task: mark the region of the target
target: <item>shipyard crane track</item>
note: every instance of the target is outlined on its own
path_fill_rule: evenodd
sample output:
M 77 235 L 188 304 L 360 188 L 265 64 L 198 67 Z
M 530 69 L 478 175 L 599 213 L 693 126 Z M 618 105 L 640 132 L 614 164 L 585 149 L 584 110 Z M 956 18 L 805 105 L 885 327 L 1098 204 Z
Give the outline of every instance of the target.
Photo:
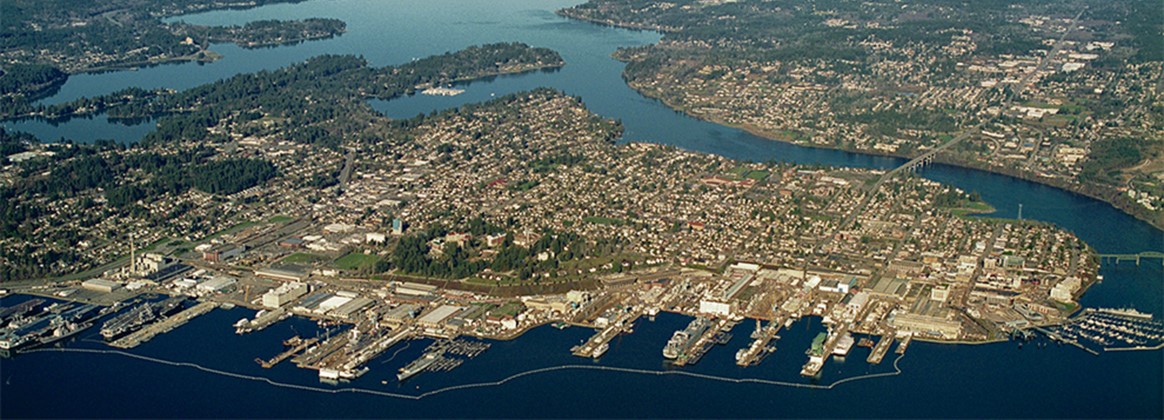
M 265 377 L 241 374 L 203 366 L 196 363 L 174 361 L 116 350 L 60 348 L 43 348 L 31 350 L 25 353 L 54 352 L 117 355 L 154 363 L 177 367 L 186 367 L 213 374 L 234 378 L 266 383 L 276 387 L 331 394 L 353 393 L 412 400 L 418 400 L 444 393 L 460 390 L 501 386 L 514 380 L 529 376 L 557 371 L 574 370 L 587 370 L 639 374 L 657 376 L 685 376 L 700 379 L 739 384 L 754 384 L 822 390 L 831 390 L 840 385 L 854 381 L 896 376 L 903 373 L 899 366 L 899 362 L 905 355 L 899 355 L 893 362 L 894 371 L 862 375 L 840 379 L 827 385 L 801 383 L 753 378 L 732 378 L 677 370 L 665 371 L 594 365 L 564 365 L 541 368 L 517 373 L 496 381 L 474 383 L 445 387 L 414 395 L 352 387 L 334 389 L 279 382 Z
M 951 140 L 887 172 L 870 187 L 866 196 L 834 229 L 832 233 L 824 238 L 818 246 L 818 253 L 826 253 L 827 246 L 836 235 L 854 222 L 876 195 L 881 186 L 887 181 L 903 171 L 911 170 L 928 161 L 942 151 L 960 143 L 996 119 L 990 118 L 981 121 L 977 124 L 961 132 Z M 1041 71 L 1056 57 L 1063 47 L 1065 38 L 1070 34 L 1077 21 L 1087 9 L 1086 5 L 1073 17 L 1067 28 L 1056 41 L 1051 51 L 1039 61 L 1035 68 L 1012 86 L 1017 86 L 1015 94 L 1005 99 L 1002 104 L 1001 109 L 1007 109 L 1014 98 L 1020 96 L 1025 90 L 1033 77 Z

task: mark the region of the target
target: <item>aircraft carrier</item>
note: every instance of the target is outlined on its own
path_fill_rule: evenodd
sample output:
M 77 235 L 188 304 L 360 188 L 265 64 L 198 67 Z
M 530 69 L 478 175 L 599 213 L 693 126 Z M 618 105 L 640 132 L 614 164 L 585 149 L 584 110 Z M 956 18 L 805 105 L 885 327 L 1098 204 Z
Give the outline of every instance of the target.
M 146 302 L 105 322 L 100 332 L 107 341 L 112 341 L 124 335 L 135 331 L 149 324 L 176 312 L 181 309 L 187 297 L 179 296 L 170 298 L 157 302 Z

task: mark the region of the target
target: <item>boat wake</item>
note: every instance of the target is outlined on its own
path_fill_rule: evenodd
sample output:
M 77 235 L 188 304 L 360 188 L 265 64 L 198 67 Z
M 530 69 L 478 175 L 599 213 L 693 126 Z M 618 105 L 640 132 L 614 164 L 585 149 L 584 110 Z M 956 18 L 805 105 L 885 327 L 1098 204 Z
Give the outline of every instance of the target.
M 699 379 L 738 384 L 754 384 L 807 389 L 830 390 L 849 382 L 901 375 L 902 371 L 898 364 L 904 355 L 899 355 L 893 362 L 894 371 L 863 375 L 841 379 L 828 384 L 811 384 L 771 380 L 759 378 L 732 378 L 677 370 L 663 371 L 595 365 L 564 365 L 535 369 L 517 373 L 496 381 L 449 386 L 413 395 L 363 388 L 350 387 L 346 388 L 327 388 L 279 382 L 265 377 L 241 374 L 203 366 L 196 363 L 174 361 L 114 350 L 65 348 L 44 348 L 31 350 L 25 353 L 52 352 L 81 353 L 112 355 L 117 355 L 149 362 L 178 367 L 188 367 L 204 372 L 234 378 L 266 383 L 276 387 L 331 394 L 353 393 L 412 400 L 417 400 L 444 393 L 462 390 L 502 386 L 514 380 L 529 376 L 558 371 L 573 370 L 590 370 L 658 376 L 684 376 Z
M 411 342 L 406 342 L 404 346 L 398 349 L 387 359 L 381 362 L 381 364 L 385 364 L 390 362 L 395 359 L 396 356 L 401 352 L 409 348 L 411 344 Z

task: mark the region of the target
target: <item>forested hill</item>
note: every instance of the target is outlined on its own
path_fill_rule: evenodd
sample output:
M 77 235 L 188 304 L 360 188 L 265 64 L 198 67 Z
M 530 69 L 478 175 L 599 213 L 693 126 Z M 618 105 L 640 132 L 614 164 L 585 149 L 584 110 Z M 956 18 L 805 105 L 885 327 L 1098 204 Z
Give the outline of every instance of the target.
M 162 22 L 164 17 L 217 9 L 257 7 L 265 4 L 295 2 L 299 0 L 260 0 L 245 2 L 227 2 L 215 0 L 0 0 L 0 83 L 4 88 L 0 95 L 0 108 L 19 106 L 49 94 L 67 78 L 66 74 L 177 62 L 214 60 L 219 56 L 206 48 L 213 42 L 233 42 L 245 48 L 287 44 L 335 36 L 346 31 L 346 23 L 335 19 L 308 19 L 297 21 L 260 21 L 241 26 L 218 27 Z
M 61 118 L 77 116 L 76 111 L 107 112 L 111 118 L 135 118 L 169 115 L 159 120 L 159 129 L 143 140 L 147 143 L 181 140 L 208 139 L 214 136 L 207 128 L 226 123 L 244 123 L 265 117 L 276 126 L 266 126 L 270 130 L 285 130 L 293 140 L 337 146 L 341 135 L 360 132 L 364 126 L 350 123 L 354 119 L 338 117 L 374 113 L 364 100 L 370 98 L 389 99 L 424 88 L 462 80 L 562 66 L 565 61 L 554 51 L 518 43 L 495 43 L 430 57 L 398 66 L 371 68 L 363 58 L 352 56 L 324 55 L 278 70 L 239 75 L 177 93 L 132 88 L 101 97 L 84 99 L 51 107 L 27 106 L 16 115 Z

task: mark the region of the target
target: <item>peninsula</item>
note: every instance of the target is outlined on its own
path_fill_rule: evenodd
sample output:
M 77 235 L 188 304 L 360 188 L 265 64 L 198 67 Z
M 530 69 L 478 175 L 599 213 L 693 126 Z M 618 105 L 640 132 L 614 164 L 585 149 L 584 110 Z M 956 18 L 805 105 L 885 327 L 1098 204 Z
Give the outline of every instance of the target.
M 19 151 L 4 168 L 2 254 L 5 291 L 106 306 L 146 293 L 194 297 L 203 303 L 184 309 L 180 299 L 151 303 L 147 313 L 177 312 L 155 324 L 114 317 L 101 330 L 115 347 L 133 347 L 219 305 L 239 305 L 261 311 L 235 324 L 239 334 L 261 329 L 294 314 L 329 323 L 350 323 L 352 332 L 322 340 L 288 339 L 288 353 L 261 360 L 264 367 L 289 360 L 329 380 L 354 378 L 367 371 L 366 363 L 397 343 L 413 337 L 510 339 L 547 322 L 596 327 L 595 337 L 573 350 L 580 357 L 601 357 L 611 340 L 640 317 L 666 310 L 698 317 L 662 354 L 680 365 L 696 363 L 720 334 L 748 318 L 756 320 L 755 343 L 736 352 L 741 366 L 760 362 L 779 329 L 802 317 L 821 316 L 829 330 L 809 351 L 803 374 L 817 375 L 830 354 L 847 352 L 855 334 L 881 338 L 869 360 L 879 362 L 893 342 L 917 339 L 954 342 L 992 342 L 1029 329 L 1074 324 L 1079 298 L 1097 278 L 1098 258 L 1086 244 L 1062 229 L 1034 222 L 964 217 L 991 209 L 972 194 L 899 171 L 892 172 L 739 161 L 646 143 L 618 144 L 621 124 L 592 114 L 578 98 L 545 88 L 405 120 L 390 120 L 374 112 L 362 99 L 391 97 L 454 81 L 564 65 L 557 53 L 520 44 L 488 44 L 388 68 L 371 68 L 354 56 L 323 56 L 276 71 L 242 75 L 185 91 L 112 95 L 87 102 L 114 115 L 159 115 L 159 129 L 137 145 L 32 144 L 27 138 L 5 134 L 4 147 Z M 425 369 L 453 369 L 446 354 L 484 351 L 470 342 L 444 342 L 401 374 L 401 381 Z M 26 345 L 42 338 L 22 329 L 8 344 Z

